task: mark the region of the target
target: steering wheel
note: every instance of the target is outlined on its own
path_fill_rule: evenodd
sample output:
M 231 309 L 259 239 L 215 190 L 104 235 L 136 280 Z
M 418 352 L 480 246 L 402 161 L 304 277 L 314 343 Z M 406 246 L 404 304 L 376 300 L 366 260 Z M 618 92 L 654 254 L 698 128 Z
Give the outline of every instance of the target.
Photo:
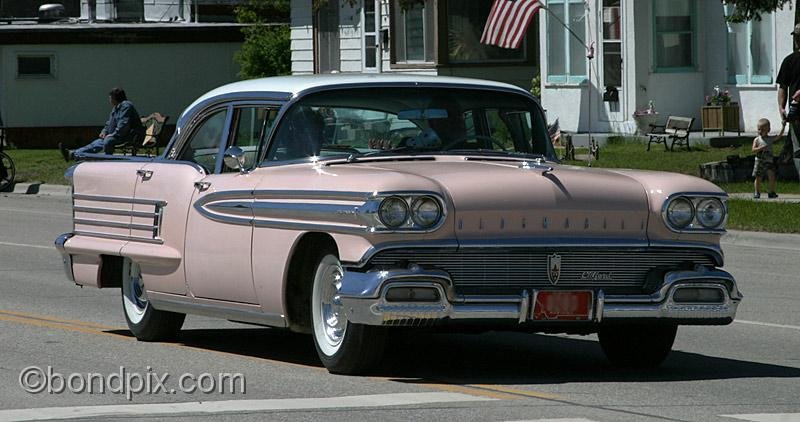
M 497 140 L 489 136 L 479 135 L 467 135 L 469 136 L 464 136 L 456 140 L 449 143 L 441 148 L 443 151 L 447 151 L 454 147 L 463 143 L 468 140 L 472 139 L 479 140 L 484 140 L 489 141 L 490 144 L 499 148 L 500 151 L 508 151 L 504 145 Z

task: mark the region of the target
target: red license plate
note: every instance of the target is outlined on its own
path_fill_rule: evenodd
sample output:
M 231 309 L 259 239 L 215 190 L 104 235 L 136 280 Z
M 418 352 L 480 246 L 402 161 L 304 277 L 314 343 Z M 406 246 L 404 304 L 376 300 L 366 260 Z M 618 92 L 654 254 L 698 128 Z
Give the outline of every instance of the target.
M 590 291 L 541 291 L 536 293 L 533 314 L 533 320 L 562 321 L 578 321 L 589 320 L 591 316 L 593 293 Z

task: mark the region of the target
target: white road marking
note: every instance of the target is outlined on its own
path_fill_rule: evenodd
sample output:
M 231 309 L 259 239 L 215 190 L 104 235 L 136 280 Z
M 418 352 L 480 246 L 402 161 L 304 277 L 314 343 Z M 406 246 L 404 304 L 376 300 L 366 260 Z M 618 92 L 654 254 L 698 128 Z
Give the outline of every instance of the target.
M 258 400 L 237 400 L 118 405 L 61 407 L 0 410 L 0 422 L 85 418 L 112 417 L 116 418 L 127 417 L 141 417 L 192 414 L 215 414 L 235 412 L 248 412 L 343 408 L 356 408 L 417 405 L 423 404 L 480 401 L 487 401 L 495 399 L 458 393 L 440 392 L 428 392 L 424 393 L 401 393 L 321 398 L 268 399 Z
M 0 242 L 0 246 L 24 247 L 35 248 L 52 250 L 56 250 L 54 246 L 47 246 L 39 245 L 27 244 L 8 242 Z
M 506 422 L 597 422 L 591 419 L 579 418 L 557 418 L 555 419 L 540 419 L 530 420 L 510 421 Z
M 733 322 L 744 324 L 762 326 L 777 328 L 783 328 L 796 330 L 800 330 L 800 326 L 786 325 L 781 324 L 769 323 L 755 321 L 739 320 L 738 319 Z
M 720 415 L 718 416 L 754 422 L 800 422 L 800 413 L 776 413 L 772 414 L 748 414 L 726 415 Z

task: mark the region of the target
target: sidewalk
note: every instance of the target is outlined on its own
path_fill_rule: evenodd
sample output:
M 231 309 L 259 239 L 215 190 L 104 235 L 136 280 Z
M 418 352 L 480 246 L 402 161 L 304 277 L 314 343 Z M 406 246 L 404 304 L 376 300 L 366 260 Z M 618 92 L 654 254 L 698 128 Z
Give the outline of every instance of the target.
M 800 194 L 784 194 L 778 193 L 779 197 L 771 199 L 767 197 L 767 192 L 762 192 L 761 198 L 757 199 L 753 198 L 753 192 L 749 192 L 747 193 L 729 193 L 730 198 L 746 200 L 757 201 L 772 202 L 795 203 L 800 203 Z

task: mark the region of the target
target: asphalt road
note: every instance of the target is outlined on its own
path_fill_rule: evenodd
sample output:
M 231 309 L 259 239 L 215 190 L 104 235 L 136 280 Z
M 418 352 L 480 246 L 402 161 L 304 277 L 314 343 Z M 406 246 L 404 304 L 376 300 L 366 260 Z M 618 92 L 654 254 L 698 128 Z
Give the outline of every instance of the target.
M 126 329 L 118 290 L 81 289 L 67 281 L 52 240 L 70 228 L 70 212 L 67 198 L 0 194 L 0 421 L 17 419 L 87 417 L 108 421 L 111 413 L 130 415 L 125 420 L 150 419 L 193 420 L 467 420 L 660 421 L 800 421 L 800 252 L 787 248 L 797 237 L 755 247 L 740 239 L 725 244 L 728 271 L 735 275 L 745 296 L 735 323 L 722 327 L 680 327 L 673 353 L 658 371 L 615 370 L 606 363 L 594 336 L 564 336 L 493 333 L 477 335 L 403 335 L 393 339 L 381 369 L 369 377 L 330 376 L 318 362 L 310 336 L 190 316 L 178 343 L 144 343 L 134 340 Z M 51 378 L 50 391 L 27 393 L 20 384 L 20 374 L 28 366 L 52 371 L 52 376 L 28 375 L 28 382 Z M 221 374 L 242 374 L 234 388 L 216 377 Z M 131 379 L 129 394 L 119 388 L 114 376 Z M 205 380 L 194 392 L 179 380 Z M 91 394 L 80 383 L 88 378 L 96 385 Z M 154 382 L 144 388 L 131 373 Z M 103 379 L 112 381 L 105 392 L 98 391 Z M 59 384 L 59 376 L 71 383 L 69 388 Z M 223 390 L 206 394 L 212 385 Z

